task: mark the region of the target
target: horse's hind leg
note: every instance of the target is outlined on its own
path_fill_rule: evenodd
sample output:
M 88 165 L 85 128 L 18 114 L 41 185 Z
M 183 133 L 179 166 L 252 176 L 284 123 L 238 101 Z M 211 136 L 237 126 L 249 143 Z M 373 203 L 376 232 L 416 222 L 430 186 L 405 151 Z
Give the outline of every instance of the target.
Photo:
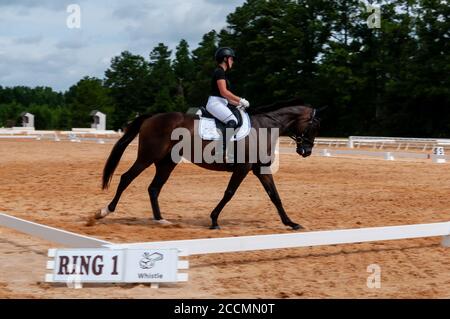
M 115 211 L 116 207 L 123 192 L 136 177 L 153 163 L 150 161 L 143 161 L 138 158 L 131 168 L 121 176 L 120 182 L 117 189 L 115 196 L 108 206 L 102 209 L 94 216 L 98 219 L 106 217 L 109 214 Z
M 154 178 L 148 188 L 148 191 L 151 203 L 153 213 L 154 217 L 154 220 L 159 221 L 163 220 L 160 210 L 158 201 L 158 197 L 163 186 L 166 182 L 170 176 L 177 164 L 173 162 L 170 156 L 166 156 L 164 159 L 155 163 L 156 168 L 156 172 Z
M 235 168 L 232 175 L 226 190 L 222 199 L 219 203 L 214 209 L 210 215 L 212 223 L 209 229 L 220 229 L 218 222 L 218 218 L 220 213 L 223 209 L 225 205 L 229 202 L 234 195 L 237 189 L 241 183 L 247 175 L 250 169 L 251 165 L 243 164 L 244 165 L 235 166 Z

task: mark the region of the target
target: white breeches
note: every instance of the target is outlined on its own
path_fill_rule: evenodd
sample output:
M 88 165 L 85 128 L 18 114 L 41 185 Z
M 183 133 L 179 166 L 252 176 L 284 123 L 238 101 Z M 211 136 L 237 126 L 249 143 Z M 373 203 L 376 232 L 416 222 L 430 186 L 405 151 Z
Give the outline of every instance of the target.
M 208 102 L 206 106 L 207 111 L 213 115 L 216 118 L 222 122 L 226 124 L 228 121 L 233 120 L 237 123 L 238 121 L 231 111 L 227 106 L 228 102 L 226 99 L 219 97 L 214 96 L 210 96 L 208 100 Z

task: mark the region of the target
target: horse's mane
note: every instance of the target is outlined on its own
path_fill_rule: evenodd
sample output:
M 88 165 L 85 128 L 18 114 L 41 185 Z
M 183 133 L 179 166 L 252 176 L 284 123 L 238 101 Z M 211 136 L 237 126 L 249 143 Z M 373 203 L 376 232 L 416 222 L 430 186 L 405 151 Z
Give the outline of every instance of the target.
M 252 115 L 265 113 L 268 112 L 273 111 L 286 107 L 298 105 L 305 105 L 304 99 L 300 98 L 293 98 L 293 99 L 278 101 L 274 103 L 268 105 L 264 105 L 255 107 L 251 107 L 247 109 L 247 112 Z

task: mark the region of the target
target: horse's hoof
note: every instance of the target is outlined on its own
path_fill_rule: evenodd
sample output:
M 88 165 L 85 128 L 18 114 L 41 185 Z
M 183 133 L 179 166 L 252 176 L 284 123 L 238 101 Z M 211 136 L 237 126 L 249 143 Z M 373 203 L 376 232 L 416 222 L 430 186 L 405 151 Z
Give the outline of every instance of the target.
M 96 220 L 101 219 L 105 217 L 107 215 L 103 216 L 103 214 L 101 210 L 99 210 L 95 213 L 94 218 Z
M 104 207 L 106 208 L 103 208 L 98 211 L 97 212 L 94 217 L 96 219 L 101 219 L 112 213 L 108 208 L 109 207 Z
M 158 219 L 160 220 L 153 219 L 153 222 L 158 224 L 166 226 L 168 225 L 172 225 L 172 222 L 168 221 L 164 219 Z
M 220 226 L 218 225 L 211 225 L 209 228 L 209 229 L 214 230 L 220 230 Z

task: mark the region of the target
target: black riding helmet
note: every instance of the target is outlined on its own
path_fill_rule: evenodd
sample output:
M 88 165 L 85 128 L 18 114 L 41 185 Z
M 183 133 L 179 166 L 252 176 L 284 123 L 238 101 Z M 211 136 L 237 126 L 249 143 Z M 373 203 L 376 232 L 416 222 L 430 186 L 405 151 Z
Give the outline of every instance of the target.
M 218 49 L 215 54 L 215 59 L 218 64 L 222 63 L 226 57 L 231 57 L 236 58 L 234 50 L 228 47 L 222 47 Z

